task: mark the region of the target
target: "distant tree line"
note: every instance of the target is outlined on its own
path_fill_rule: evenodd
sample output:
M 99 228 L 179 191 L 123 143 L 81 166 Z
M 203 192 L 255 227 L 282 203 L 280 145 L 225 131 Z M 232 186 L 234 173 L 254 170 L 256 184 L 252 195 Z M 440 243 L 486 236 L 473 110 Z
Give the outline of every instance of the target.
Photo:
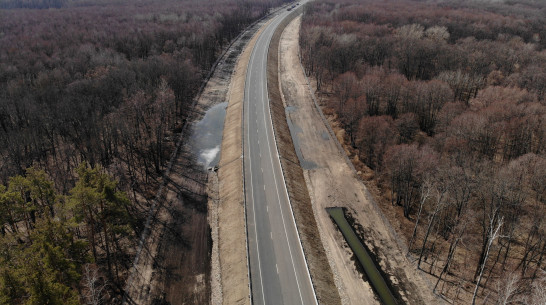
M 0 9 L 28 8 L 37 9 L 60 8 L 64 6 L 67 2 L 67 0 L 0 0 Z
M 156 0 L 128 1 L 120 0 L 42 1 L 0 0 L 0 11 L 0 253 L 0 304 L 85 304 L 113 303 L 115 297 L 120 295 L 134 254 L 135 239 L 141 232 L 149 205 L 174 145 L 176 134 L 191 114 L 192 101 L 203 80 L 225 47 L 247 26 L 284 1 L 279 0 L 215 1 L 192 1 Z
M 344 1 L 320 0 L 305 7 L 300 36 L 301 56 L 306 73 L 312 76 L 320 93 L 327 101 L 326 110 L 334 115 L 345 132 L 345 139 L 353 155 L 374 172 L 385 198 L 400 209 L 410 251 L 416 255 L 418 267 L 438 277 L 434 290 L 455 300 L 466 289 L 472 302 L 491 293 L 500 299 L 524 301 L 538 305 L 545 299 L 535 300 L 530 296 L 543 293 L 544 275 L 546 248 L 546 133 L 546 30 L 544 4 L 534 0 L 501 2 L 456 1 L 425 2 L 421 1 Z M 507 284 L 517 288 L 506 295 Z

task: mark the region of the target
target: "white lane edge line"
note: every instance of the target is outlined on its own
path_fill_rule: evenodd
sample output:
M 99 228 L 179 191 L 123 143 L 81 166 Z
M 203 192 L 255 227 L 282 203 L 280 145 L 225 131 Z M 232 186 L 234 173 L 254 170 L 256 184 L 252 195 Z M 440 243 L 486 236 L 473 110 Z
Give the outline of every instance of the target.
M 290 242 L 289 242 L 286 228 L 286 224 L 280 203 L 279 202 L 279 206 L 281 213 L 281 217 L 283 222 L 283 226 L 285 233 L 286 240 L 288 247 L 294 273 L 294 274 L 298 288 L 298 292 L 300 297 L 301 304 L 304 304 L 299 281 L 291 249 Z M 270 121 L 271 130 L 273 129 L 272 124 L 272 119 L 270 111 L 269 103 L 270 103 L 268 96 L 266 94 L 265 99 L 261 99 L 267 101 L 267 108 L 264 104 L 264 109 L 263 113 L 264 117 L 264 125 L 267 120 L 265 108 L 266 107 L 270 117 L 269 123 Z M 269 157 L 272 167 L 273 176 L 278 197 L 280 196 L 278 188 L 277 180 L 274 168 L 276 167 L 273 163 L 273 156 Z M 269 133 L 269 128 L 266 128 L 266 134 L 268 149 L 268 151 L 271 155 L 271 149 Z M 264 55 L 261 60 L 261 65 L 266 67 L 265 71 L 267 71 L 267 67 L 265 64 Z M 310 279 L 311 283 L 311 289 L 314 294 L 314 288 Z M 264 82 L 260 82 L 262 86 L 262 92 L 264 92 L 263 85 Z M 299 234 L 296 226 L 296 235 L 298 235 L 299 240 Z M 305 262 L 305 255 L 302 256 Z M 278 149 L 276 154 L 278 158 L 278 156 Z M 279 168 L 280 166 L 280 159 L 279 162 Z M 287 195 L 288 201 L 289 199 Z M 275 144 L 276 146 L 276 139 Z M 300 245 L 301 248 L 301 242 Z
M 265 305 L 265 295 L 261 267 L 260 255 L 258 238 L 256 220 L 256 216 L 254 200 L 253 184 L 252 171 L 252 160 L 250 154 L 250 148 L 248 148 L 249 152 L 248 156 L 249 162 L 250 179 L 251 189 L 251 194 L 253 210 L 254 226 L 256 242 L 256 246 L 259 272 L 260 282 L 262 294 L 262 300 L 264 305 Z M 250 127 L 250 121 L 251 120 L 247 120 L 247 138 L 248 140 L 247 145 L 251 144 L 250 143 L 250 135 L 249 131 Z M 251 79 L 252 70 L 247 67 L 249 74 L 249 79 Z M 249 93 L 249 89 L 245 90 Z M 252 65 L 251 61 L 249 65 Z M 250 119 L 250 115 L 248 115 L 249 119 Z M 253 53 L 254 51 L 256 49 L 253 49 Z M 252 58 L 252 53 L 251 56 Z

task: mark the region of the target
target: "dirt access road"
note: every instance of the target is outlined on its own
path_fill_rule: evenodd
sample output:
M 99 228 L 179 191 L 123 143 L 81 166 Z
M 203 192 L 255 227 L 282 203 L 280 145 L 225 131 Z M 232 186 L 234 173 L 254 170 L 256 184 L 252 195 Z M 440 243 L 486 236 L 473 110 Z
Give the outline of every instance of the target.
M 349 165 L 346 157 L 327 128 L 315 103 L 299 60 L 299 50 L 298 41 L 301 18 L 296 18 L 286 29 L 281 37 L 280 54 L 280 73 L 281 85 L 286 105 L 290 107 L 288 117 L 297 133 L 298 148 L 304 160 L 304 174 L 313 205 L 313 209 L 319 229 L 343 304 L 380 304 L 368 283 L 362 279 L 362 275 L 357 269 L 353 255 L 343 238 L 327 214 L 325 208 L 335 206 L 346 207 L 356 222 L 361 225 L 361 236 L 365 236 L 365 243 L 376 257 L 382 270 L 389 275 L 391 282 L 401 298 L 408 304 L 443 304 L 442 300 L 433 295 L 430 284 L 405 257 L 405 246 L 400 242 L 389 224 L 381 214 L 369 192 Z

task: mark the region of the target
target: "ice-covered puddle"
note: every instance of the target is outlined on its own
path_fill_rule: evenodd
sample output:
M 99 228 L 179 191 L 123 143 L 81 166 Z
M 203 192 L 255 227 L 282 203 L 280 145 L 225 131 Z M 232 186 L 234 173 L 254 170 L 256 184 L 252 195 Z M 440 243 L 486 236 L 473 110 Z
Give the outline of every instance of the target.
M 214 106 L 207 110 L 203 118 L 199 122 L 195 123 L 192 129 L 191 142 L 191 150 L 197 158 L 197 162 L 202 165 L 203 165 L 204 169 L 217 166 L 220 158 L 220 150 L 224 123 L 226 111 L 227 101 Z
M 199 158 L 200 163 L 202 163 L 207 167 L 215 166 L 218 162 L 219 157 L 220 145 L 210 149 L 203 149 L 200 155 Z M 213 163 L 212 165 L 213 161 L 215 161 L 214 164 Z

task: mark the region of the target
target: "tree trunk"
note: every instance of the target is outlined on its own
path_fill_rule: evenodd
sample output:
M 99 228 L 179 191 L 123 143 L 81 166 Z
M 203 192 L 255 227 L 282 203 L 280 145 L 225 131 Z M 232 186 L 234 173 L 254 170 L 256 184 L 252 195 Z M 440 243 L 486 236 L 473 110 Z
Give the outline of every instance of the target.
M 539 258 L 537 262 L 537 265 L 535 269 L 531 278 L 533 282 L 536 278 L 538 269 L 539 270 L 541 270 L 541 266 L 544 258 L 544 255 L 546 251 L 546 242 L 544 243 L 543 244 L 542 249 L 540 253 Z
M 421 266 L 422 259 L 427 242 L 434 220 L 435 220 L 437 211 L 435 211 L 431 216 L 429 219 L 429 223 L 424 237 L 423 244 L 421 248 L 420 254 L 418 262 L 418 269 L 421 269 L 420 264 Z
M 112 280 L 112 271 L 111 256 L 109 244 L 109 239 L 107 229 L 107 224 L 104 215 L 100 218 L 102 218 L 102 223 L 104 238 L 107 262 L 108 272 L 109 279 Z M 101 201 L 101 212 L 105 214 L 104 204 L 102 200 Z
M 88 206 L 89 217 L 88 222 L 88 226 L 90 226 L 90 229 L 88 229 L 88 233 L 89 237 L 88 237 L 91 243 L 91 246 L 94 260 L 96 263 L 97 259 L 96 243 L 95 236 L 95 230 L 94 217 L 93 219 L 91 208 Z
M 433 214 L 429 217 L 429 221 L 421 250 L 418 262 L 418 269 L 421 269 L 420 264 L 421 266 L 422 259 L 426 245 L 432 226 L 436 218 L 436 216 L 441 209 L 443 205 L 443 202 L 442 202 L 445 191 L 444 191 L 440 193 L 439 192 Z
M 483 274 L 489 253 L 492 245 L 494 241 L 498 236 L 499 229 L 501 228 L 503 223 L 503 219 L 501 218 L 498 223 L 495 229 L 494 226 L 494 219 L 491 219 L 489 229 L 489 233 L 491 234 L 488 234 L 490 237 L 488 242 L 487 245 L 484 257 L 483 262 L 479 267 L 479 273 L 475 288 L 473 294 L 472 301 L 472 305 L 476 305 L 476 298 L 480 283 L 482 279 Z
M 446 261 L 439 276 L 437 281 L 433 289 L 434 294 L 435 293 L 438 285 L 442 279 L 442 276 L 449 271 L 449 268 L 453 257 L 457 246 L 462 237 L 462 235 L 464 231 L 464 228 L 463 230 L 458 237 L 454 239 L 450 246 L 446 260 Z
M 424 203 L 428 198 L 430 193 L 430 189 L 427 185 L 426 190 L 422 189 L 422 193 L 419 208 L 418 213 L 416 217 L 416 220 L 412 236 L 408 245 L 408 253 L 411 252 L 411 249 L 417 233 L 418 223 L 419 225 L 420 218 L 424 204 Z
M 498 251 L 494 262 L 492 267 L 489 270 L 488 276 L 486 278 L 486 282 L 485 280 L 484 286 L 487 286 L 488 283 L 490 278 L 491 278 L 491 274 L 493 273 L 495 267 L 499 260 L 501 252 L 502 252 L 503 247 L 501 244 Z

